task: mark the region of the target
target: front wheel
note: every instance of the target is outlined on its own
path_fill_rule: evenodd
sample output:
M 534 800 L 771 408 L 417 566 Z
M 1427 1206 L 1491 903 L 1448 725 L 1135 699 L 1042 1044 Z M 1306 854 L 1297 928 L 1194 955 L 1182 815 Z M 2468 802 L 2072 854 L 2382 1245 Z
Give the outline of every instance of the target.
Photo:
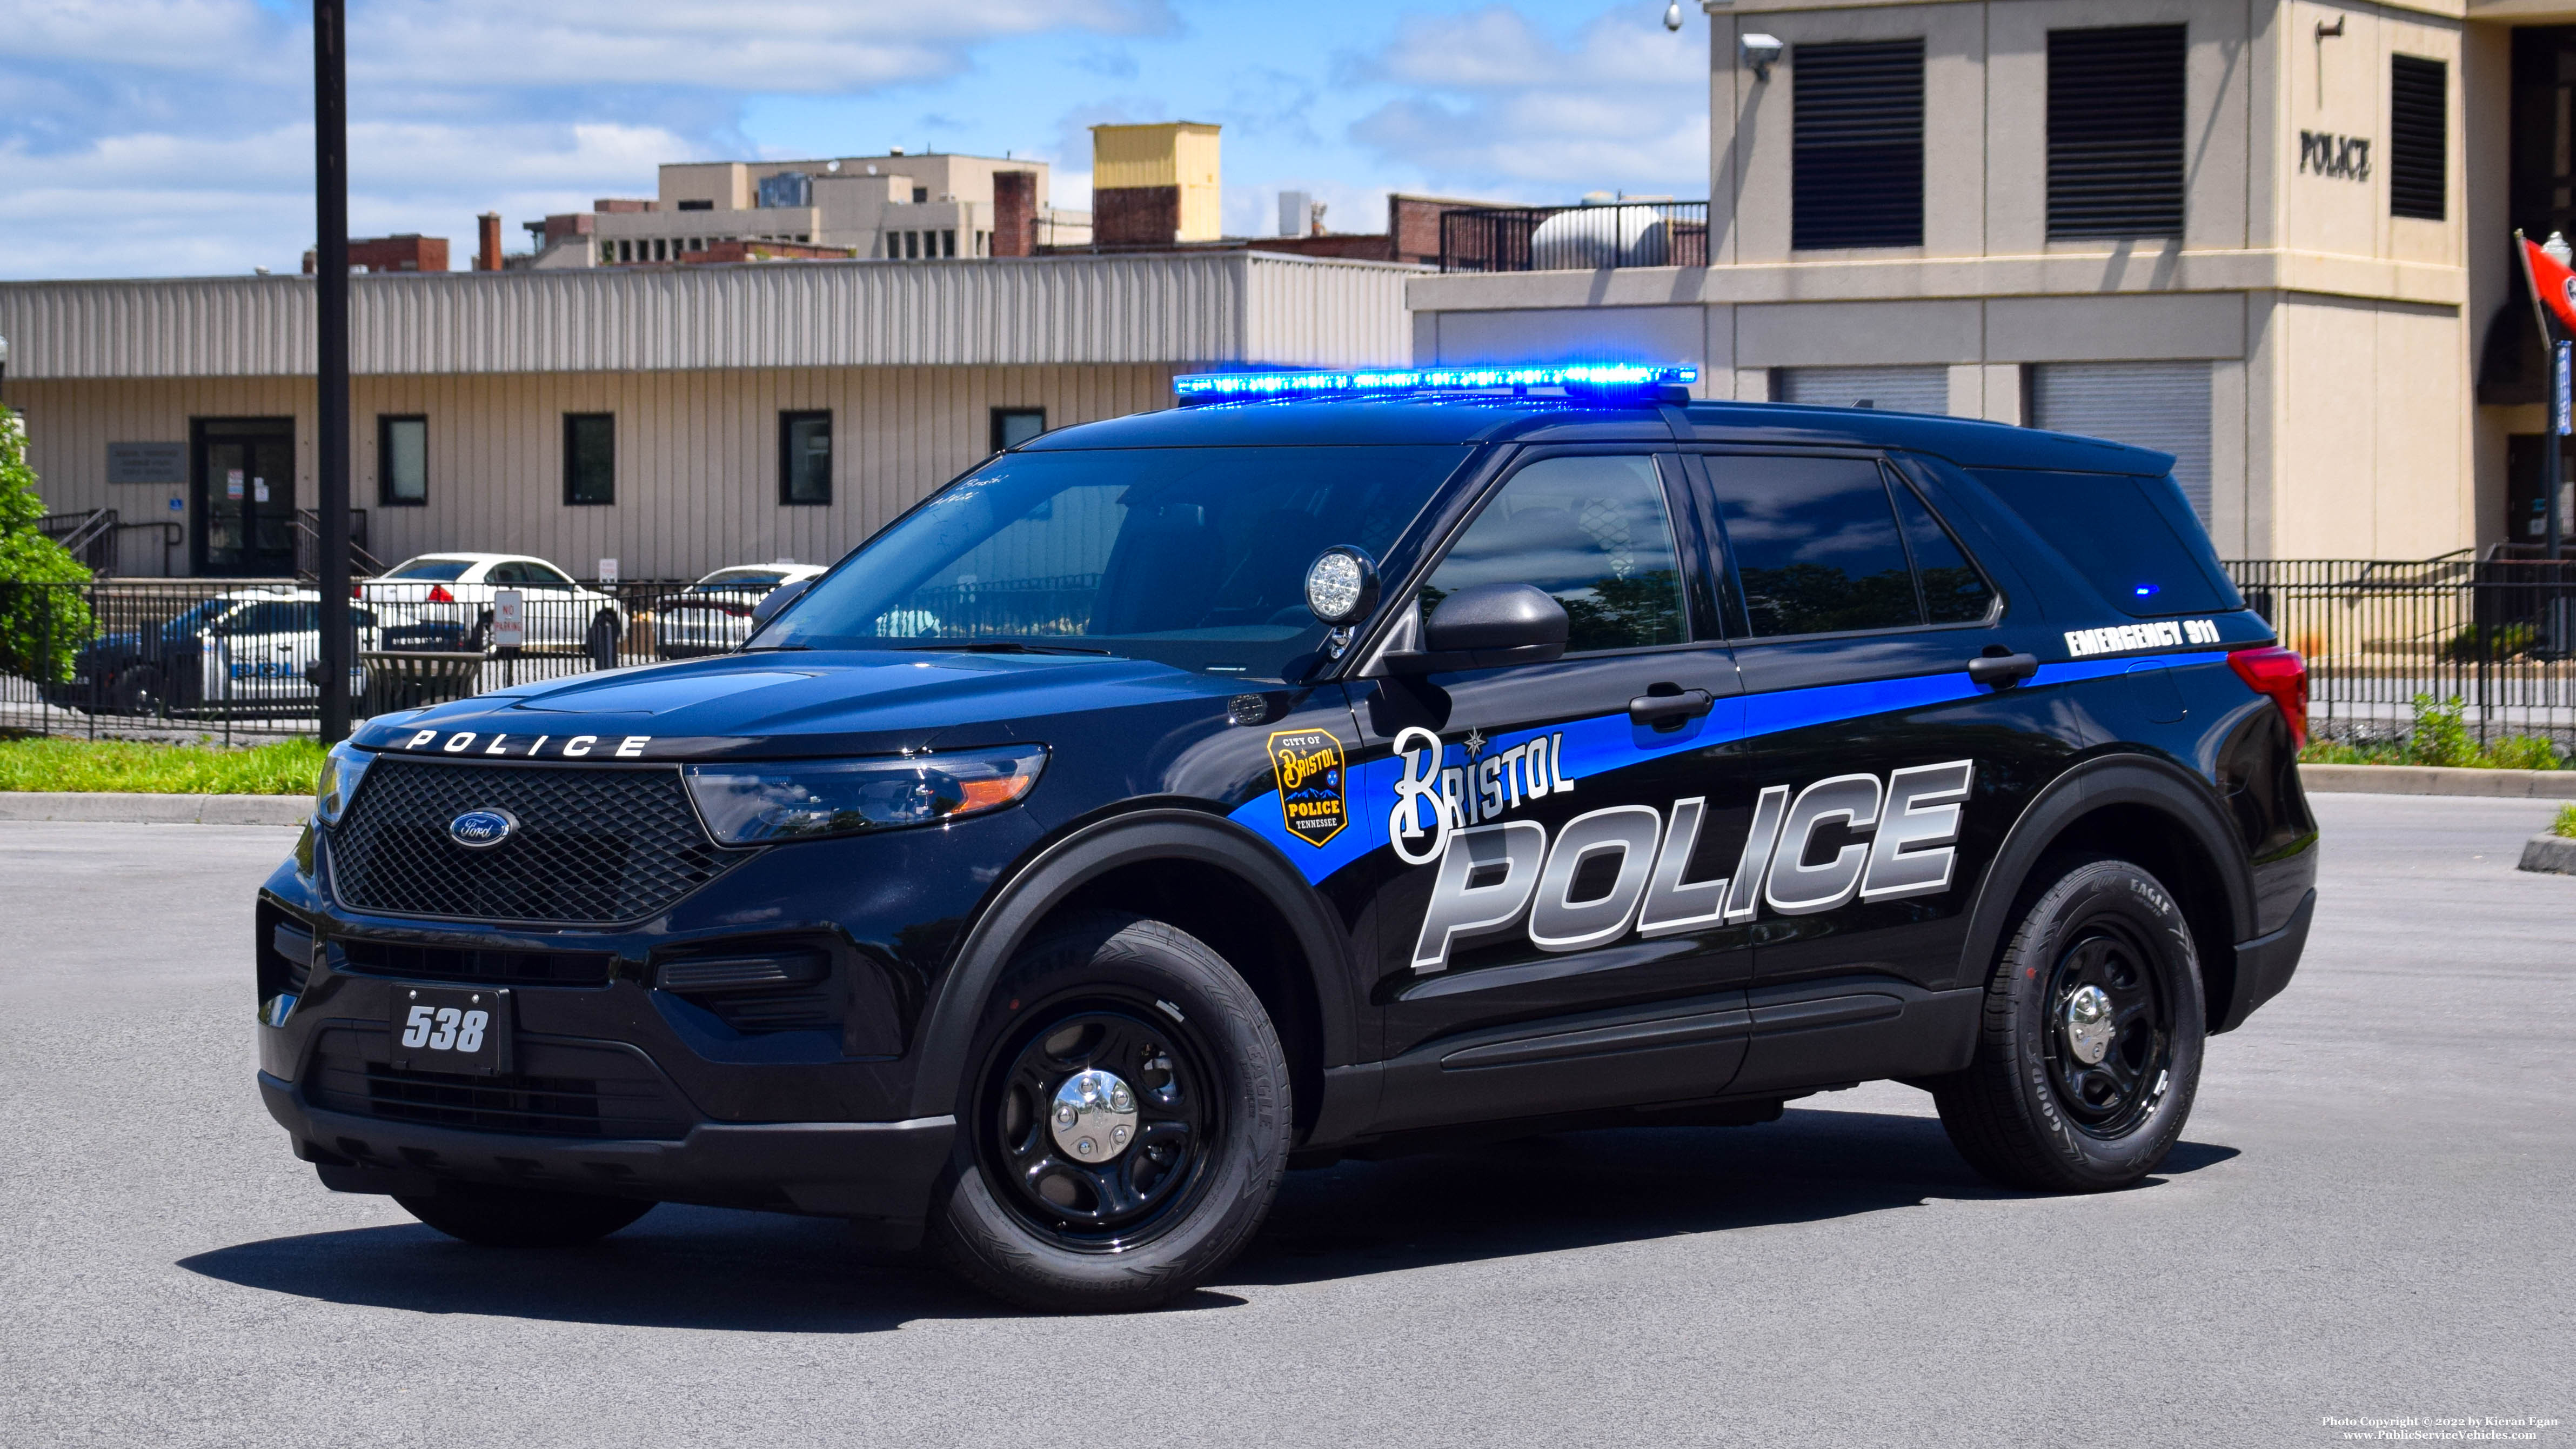
M 2154 1170 L 2177 1140 L 2194 1101 L 2206 1032 L 2204 998 L 2193 940 L 2181 910 L 2155 875 L 2126 860 L 2091 857 L 2073 861 L 2028 906 L 1988 982 L 1978 1050 L 1969 1068 L 1932 1084 L 1941 1120 L 1953 1144 L 1979 1173 L 2005 1186 L 2040 1191 L 2083 1192 L 2128 1187 Z
M 1227 963 L 1197 939 L 1167 923 L 1102 912 L 1053 931 L 1026 951 L 995 989 L 976 1039 L 974 1072 L 960 1105 L 958 1147 L 927 1224 L 929 1248 L 953 1271 L 1002 1298 L 1045 1311 L 1119 1311 L 1154 1306 L 1196 1286 L 1239 1253 L 1265 1216 L 1285 1169 L 1291 1110 L 1288 1066 L 1259 997 Z
M 443 1183 L 434 1195 L 396 1195 L 395 1201 L 424 1224 L 447 1235 L 479 1246 L 526 1248 L 569 1247 L 595 1241 L 634 1223 L 656 1205 L 646 1201 L 465 1183 Z

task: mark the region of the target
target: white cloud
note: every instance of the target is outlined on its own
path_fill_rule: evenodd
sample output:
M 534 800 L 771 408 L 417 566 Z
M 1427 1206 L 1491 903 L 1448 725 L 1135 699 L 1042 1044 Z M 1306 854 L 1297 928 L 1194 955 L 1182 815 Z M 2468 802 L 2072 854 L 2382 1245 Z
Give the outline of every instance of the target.
M 1529 199 L 1568 200 L 1589 190 L 1666 191 L 1696 199 L 1707 187 L 1706 41 L 1696 35 L 1665 33 L 1642 6 L 1624 5 L 1602 14 L 1562 42 L 1539 31 L 1523 14 L 1497 5 L 1451 15 L 1410 17 L 1383 48 L 1344 66 L 1350 80 L 1393 85 L 1407 91 L 1354 122 L 1351 137 L 1387 161 L 1416 168 L 1437 187 L 1505 192 Z
M 358 235 L 407 230 L 450 236 L 458 266 L 472 245 L 474 213 L 497 208 L 513 219 L 585 207 L 594 196 L 650 194 L 658 162 L 754 151 L 738 131 L 747 98 L 777 95 L 855 95 L 936 82 L 968 68 L 979 44 L 1049 31 L 1110 37 L 1167 32 L 1176 26 L 1164 0 L 981 0 L 972 6 L 903 0 L 792 0 L 756 8 L 680 0 L 530 6 L 526 0 L 355 0 L 350 17 L 351 226 Z M 297 13 L 246 0 L 0 0 L 0 276 L 157 275 L 292 268 L 312 238 L 311 33 Z

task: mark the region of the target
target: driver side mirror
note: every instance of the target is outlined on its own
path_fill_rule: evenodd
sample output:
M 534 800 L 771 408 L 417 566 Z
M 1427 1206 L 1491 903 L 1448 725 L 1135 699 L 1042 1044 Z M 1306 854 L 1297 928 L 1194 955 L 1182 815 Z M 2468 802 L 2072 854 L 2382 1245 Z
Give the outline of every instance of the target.
M 807 578 L 785 582 L 771 589 L 754 607 L 752 614 L 752 628 L 755 633 L 811 586 L 813 579 Z
M 1562 656 L 1568 644 L 1571 623 L 1561 603 L 1544 591 L 1527 583 L 1492 583 L 1463 587 L 1442 600 L 1421 628 L 1423 647 L 1418 650 L 1391 650 L 1381 657 L 1386 673 L 1422 674 L 1552 661 Z

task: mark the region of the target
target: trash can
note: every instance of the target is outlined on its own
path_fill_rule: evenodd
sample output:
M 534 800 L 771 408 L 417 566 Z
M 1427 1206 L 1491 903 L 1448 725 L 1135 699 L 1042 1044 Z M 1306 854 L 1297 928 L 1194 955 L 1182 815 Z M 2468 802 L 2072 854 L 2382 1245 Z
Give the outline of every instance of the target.
M 358 657 L 367 677 L 363 708 L 367 717 L 460 699 L 478 692 L 479 676 L 487 657 L 479 652 L 413 651 L 362 651 Z

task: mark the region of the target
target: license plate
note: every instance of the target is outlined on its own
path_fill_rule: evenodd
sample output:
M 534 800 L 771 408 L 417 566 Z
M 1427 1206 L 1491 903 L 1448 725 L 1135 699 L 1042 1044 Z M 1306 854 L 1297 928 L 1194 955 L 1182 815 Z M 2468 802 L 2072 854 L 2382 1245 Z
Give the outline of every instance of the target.
M 480 1075 L 506 1074 L 511 1066 L 511 1003 L 508 989 L 478 988 L 394 987 L 390 1007 L 391 1065 L 397 1069 Z

